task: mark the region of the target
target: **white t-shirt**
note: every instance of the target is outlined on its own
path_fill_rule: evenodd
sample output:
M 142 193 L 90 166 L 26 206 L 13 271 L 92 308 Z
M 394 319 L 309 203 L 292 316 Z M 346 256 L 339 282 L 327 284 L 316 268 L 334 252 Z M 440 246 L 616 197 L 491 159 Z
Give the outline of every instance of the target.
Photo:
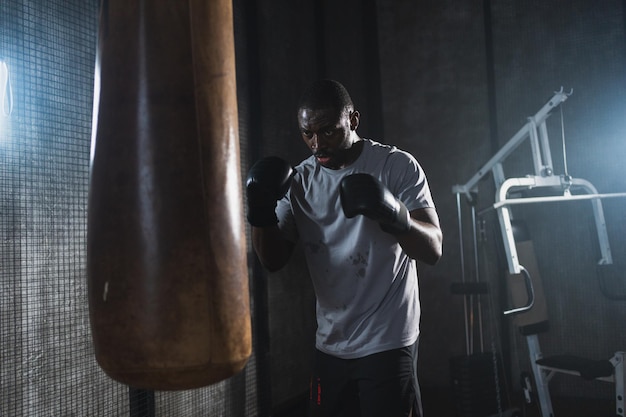
M 410 210 L 434 206 L 425 174 L 413 155 L 393 147 L 365 139 L 361 155 L 354 163 L 344 169 L 332 170 L 319 165 L 312 156 L 303 161 L 295 168 L 296 174 L 287 195 L 279 202 L 276 210 L 281 231 L 291 241 L 301 240 L 317 299 L 316 313 L 317 317 L 316 347 L 321 351 L 337 357 L 348 359 L 362 357 L 387 350 L 408 346 L 415 342 L 419 333 L 420 309 L 416 262 L 405 254 L 394 236 L 382 231 L 378 223 L 361 215 L 350 219 L 343 214 L 339 194 L 339 183 L 345 176 L 356 173 L 367 173 L 379 179 Z

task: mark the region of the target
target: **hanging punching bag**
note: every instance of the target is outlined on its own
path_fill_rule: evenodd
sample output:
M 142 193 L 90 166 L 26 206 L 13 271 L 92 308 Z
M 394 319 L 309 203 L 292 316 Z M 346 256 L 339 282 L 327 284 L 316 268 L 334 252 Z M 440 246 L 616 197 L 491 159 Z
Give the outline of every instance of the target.
M 88 214 L 88 287 L 91 328 L 97 362 L 111 378 L 134 387 L 157 390 L 189 389 L 204 386 L 232 376 L 243 368 L 251 353 L 251 338 L 245 232 L 243 218 L 238 136 L 232 9 L 231 0 L 102 0 L 100 12 L 96 68 Z

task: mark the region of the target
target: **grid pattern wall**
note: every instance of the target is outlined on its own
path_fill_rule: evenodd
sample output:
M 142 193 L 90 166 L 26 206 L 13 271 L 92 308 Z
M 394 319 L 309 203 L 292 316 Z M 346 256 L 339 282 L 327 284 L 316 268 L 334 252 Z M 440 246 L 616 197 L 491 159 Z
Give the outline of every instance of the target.
M 0 0 L 0 59 L 8 64 L 13 101 L 10 114 L 0 113 L 0 361 L 0 416 L 208 416 L 233 416 L 256 415 L 256 365 L 253 357 L 243 372 L 228 380 L 202 389 L 178 392 L 150 392 L 133 390 L 108 378 L 95 363 L 89 325 L 86 280 L 87 203 L 94 69 L 98 0 Z
M 2 236 L 0 275 L 1 284 L 0 323 L 2 361 L 0 414 L 9 416 L 62 415 L 116 415 L 129 407 L 124 387 L 110 383 L 98 369 L 93 358 L 87 311 L 85 270 L 86 204 L 87 198 L 96 14 L 95 2 L 59 1 L 46 2 L 0 1 L 0 55 L 8 65 L 13 103 L 11 115 L 3 114 L 0 147 L 1 228 Z

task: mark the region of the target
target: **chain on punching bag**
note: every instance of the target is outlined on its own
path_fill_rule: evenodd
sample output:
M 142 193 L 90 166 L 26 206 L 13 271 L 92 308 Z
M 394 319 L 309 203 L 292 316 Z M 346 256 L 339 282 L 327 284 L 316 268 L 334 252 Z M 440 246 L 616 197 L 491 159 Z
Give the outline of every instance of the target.
M 105 372 L 115 380 L 139 388 L 159 390 L 191 389 L 226 379 L 241 370 L 251 354 L 251 337 L 245 231 L 243 221 L 238 137 L 232 6 L 230 0 L 143 0 L 139 1 L 105 0 L 101 3 L 96 68 L 88 220 L 88 287 L 91 323 L 96 359 Z

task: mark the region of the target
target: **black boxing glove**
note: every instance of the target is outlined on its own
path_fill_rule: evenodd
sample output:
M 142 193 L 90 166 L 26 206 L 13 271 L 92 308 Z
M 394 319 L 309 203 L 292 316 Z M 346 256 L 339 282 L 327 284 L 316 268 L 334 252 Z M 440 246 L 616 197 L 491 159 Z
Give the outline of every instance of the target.
M 394 234 L 400 234 L 410 231 L 410 215 L 405 205 L 400 201 L 376 178 L 368 174 L 361 173 L 346 176 L 340 183 L 340 198 L 342 207 L 346 217 L 352 218 L 358 215 L 363 215 L 378 222 L 381 228 L 386 232 Z
M 247 220 L 252 226 L 259 227 L 267 227 L 279 223 L 275 211 L 277 203 L 287 192 L 290 186 L 292 178 L 295 173 L 288 162 L 278 157 L 271 156 L 259 160 L 249 170 L 246 182 L 246 192 L 248 204 Z

